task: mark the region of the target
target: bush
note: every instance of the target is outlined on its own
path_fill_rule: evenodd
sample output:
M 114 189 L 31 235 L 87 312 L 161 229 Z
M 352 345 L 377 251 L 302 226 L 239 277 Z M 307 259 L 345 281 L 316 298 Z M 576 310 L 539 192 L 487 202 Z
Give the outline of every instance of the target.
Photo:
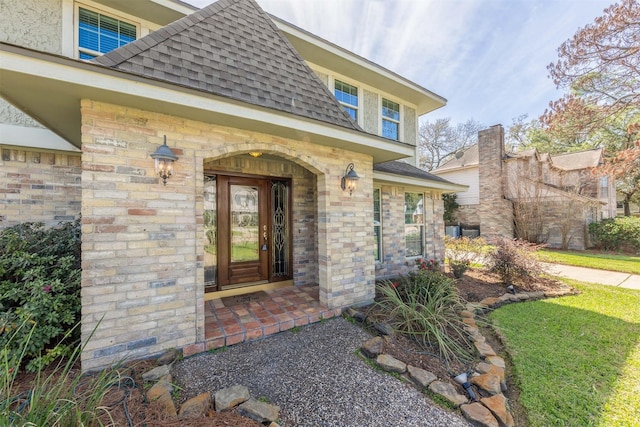
M 488 267 L 490 271 L 498 274 L 505 285 L 513 285 L 517 281 L 524 281 L 528 279 L 540 276 L 545 271 L 538 260 L 535 253 L 542 245 L 537 245 L 521 240 L 506 239 L 502 238 L 496 242 L 496 246 L 488 254 Z
M 445 236 L 445 256 L 449 263 L 450 268 L 453 273 L 454 277 L 459 278 L 463 275 L 470 266 L 472 262 L 486 253 L 488 247 L 484 239 L 480 238 L 472 238 L 466 237 L 456 238 L 449 236 Z
M 619 250 L 626 246 L 640 252 L 640 217 L 617 217 L 602 220 L 601 222 L 589 224 L 589 230 L 594 243 L 602 249 L 607 250 Z
M 11 353 L 24 351 L 24 357 L 18 360 L 26 363 L 27 371 L 35 371 L 48 364 L 57 357 L 69 354 L 79 334 L 77 330 L 72 334 L 66 334 L 79 321 L 81 305 L 80 300 L 80 279 L 81 275 L 80 254 L 80 221 L 62 224 L 56 228 L 45 229 L 42 223 L 25 223 L 0 231 L 0 345 Z M 19 327 L 24 324 L 35 327 Z
M 470 345 L 458 312 L 465 309 L 457 293 L 453 280 L 439 272 L 420 270 L 401 277 L 394 281 L 383 281 L 377 285 L 378 300 L 376 304 L 390 317 L 390 324 L 396 330 L 408 336 L 418 342 L 421 346 L 431 350 L 434 346 L 444 361 L 450 361 L 454 359 L 466 361 L 470 359 Z

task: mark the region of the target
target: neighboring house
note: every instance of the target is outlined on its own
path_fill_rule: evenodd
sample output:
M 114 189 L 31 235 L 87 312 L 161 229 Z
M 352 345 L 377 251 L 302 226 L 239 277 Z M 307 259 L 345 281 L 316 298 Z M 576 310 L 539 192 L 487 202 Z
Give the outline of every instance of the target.
M 253 0 L 222 0 L 198 11 L 180 1 L 160 0 L 115 1 L 25 0 L 2 6 L 0 51 L 1 107 L 0 228 L 24 221 L 43 221 L 49 225 L 82 217 L 82 332 L 84 343 L 96 329 L 82 356 L 84 370 L 106 366 L 125 352 L 131 357 L 148 356 L 172 347 L 201 351 L 206 347 L 205 300 L 283 286 L 318 285 L 321 304 L 332 309 L 373 301 L 376 279 L 408 272 L 420 256 L 443 260 L 443 194 L 466 189 L 413 167 L 419 116 L 446 104 L 443 98 L 367 60 L 269 15 Z M 165 186 L 154 170 L 152 154 L 165 142 L 177 158 Z M 354 189 L 344 179 L 355 172 L 359 178 Z
M 480 235 L 487 238 L 519 236 L 534 241 L 546 242 L 550 247 L 568 247 L 576 249 L 584 249 L 588 246 L 587 223 L 616 216 L 615 184 L 611 178 L 592 175 L 590 170 L 604 162 L 603 149 L 598 149 L 559 155 L 540 154 L 535 150 L 507 154 L 504 144 L 504 131 L 501 125 L 479 132 L 479 142 L 431 173 L 443 178 L 468 186 L 467 190 L 457 194 L 457 202 L 460 206 L 456 212 L 456 220 L 464 232 L 470 233 L 472 229 L 480 230 Z

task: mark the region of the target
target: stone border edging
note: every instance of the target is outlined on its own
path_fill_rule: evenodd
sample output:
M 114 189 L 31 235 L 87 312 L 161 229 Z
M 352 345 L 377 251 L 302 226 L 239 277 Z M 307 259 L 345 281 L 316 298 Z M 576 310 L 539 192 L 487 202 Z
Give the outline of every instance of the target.
M 458 393 L 460 387 L 453 384 L 447 379 L 438 379 L 436 375 L 420 368 L 409 365 L 383 352 L 384 348 L 384 339 L 380 336 L 373 337 L 362 345 L 361 350 L 364 356 L 374 360 L 382 370 L 399 374 L 406 378 L 423 392 L 427 389 L 432 393 L 441 397 L 460 410 L 463 416 L 474 425 L 489 427 L 514 427 L 515 423 L 508 406 L 508 402 L 503 393 L 507 391 L 505 376 L 505 362 L 486 341 L 476 323 L 476 314 L 482 314 L 509 303 L 530 301 L 578 294 L 579 292 L 564 284 L 559 290 L 550 292 L 543 291 L 506 293 L 499 297 L 488 297 L 477 303 L 467 303 L 466 309 L 460 312 L 465 330 L 468 334 L 481 359 L 469 377 L 469 382 L 480 390 L 484 396 L 478 396 L 477 401 L 472 401 L 465 395 Z M 393 330 L 386 324 L 369 322 L 369 318 L 354 307 L 345 309 L 344 314 L 353 318 L 362 323 L 367 323 L 382 335 L 389 336 L 393 335 Z

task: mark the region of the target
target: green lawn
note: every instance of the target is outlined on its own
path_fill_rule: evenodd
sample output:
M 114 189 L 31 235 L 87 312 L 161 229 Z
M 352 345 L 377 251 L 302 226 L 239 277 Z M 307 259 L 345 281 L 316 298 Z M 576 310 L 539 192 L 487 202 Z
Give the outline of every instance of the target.
M 581 291 L 581 295 L 506 305 L 491 313 L 490 320 L 504 335 L 513 366 L 512 374 L 520 392 L 519 401 L 525 409 L 531 426 L 638 426 L 640 418 L 640 291 L 564 280 Z
M 640 257 L 636 256 L 602 253 L 562 251 L 555 251 L 546 249 L 542 249 L 537 252 L 541 261 L 569 265 L 585 267 L 636 274 L 640 274 Z

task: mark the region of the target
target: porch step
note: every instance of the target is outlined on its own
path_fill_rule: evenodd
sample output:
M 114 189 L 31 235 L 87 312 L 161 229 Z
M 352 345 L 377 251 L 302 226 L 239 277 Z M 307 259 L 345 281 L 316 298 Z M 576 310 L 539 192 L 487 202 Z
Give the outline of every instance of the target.
M 341 314 L 341 309 L 329 309 L 320 305 L 319 300 L 319 290 L 317 286 L 293 286 L 285 288 L 265 291 L 269 298 L 262 298 L 257 301 L 225 306 L 221 300 L 217 299 L 205 302 L 206 315 L 205 320 L 205 350 L 210 350 L 260 338 L 297 327 L 327 319 Z

